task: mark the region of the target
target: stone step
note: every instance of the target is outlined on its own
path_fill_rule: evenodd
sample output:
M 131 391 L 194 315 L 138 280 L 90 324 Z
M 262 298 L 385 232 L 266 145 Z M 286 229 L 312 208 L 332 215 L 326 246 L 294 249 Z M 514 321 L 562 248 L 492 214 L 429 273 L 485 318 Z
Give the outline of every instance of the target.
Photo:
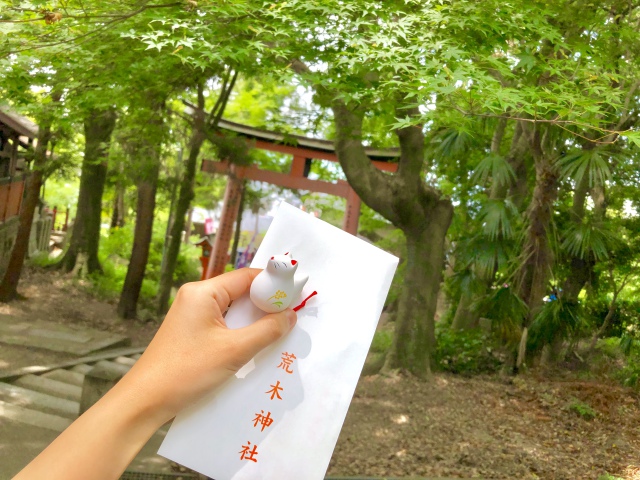
M 131 369 L 131 365 L 128 365 L 107 360 L 101 360 L 95 364 L 90 372 L 91 375 L 95 375 L 99 378 L 108 379 L 112 379 L 118 376 L 118 379 L 124 375 Z
M 117 363 L 124 365 L 132 366 L 135 364 L 136 360 L 128 357 L 123 356 L 119 356 L 113 360 L 116 364 Z
M 84 379 L 84 374 L 77 372 L 69 370 L 62 369 L 58 369 L 50 372 L 45 373 L 40 376 L 46 378 L 58 381 L 81 387 L 83 383 Z
M 79 364 L 74 366 L 69 370 L 76 372 L 77 372 L 83 375 L 86 375 L 93 367 L 92 365 L 84 364 Z
M 79 403 L 38 392 L 7 383 L 0 383 L 0 400 L 20 407 L 27 408 L 72 419 L 78 418 L 79 413 Z
M 71 424 L 72 420 L 64 417 L 22 407 L 0 400 L 0 418 L 4 418 L 15 421 L 42 428 L 61 432 Z
M 109 361 L 103 360 L 97 363 L 87 374 L 83 384 L 80 405 L 80 413 L 82 414 L 94 404 L 109 390 L 130 370 L 131 366 Z
M 82 392 L 82 388 L 74 385 L 30 374 L 17 379 L 12 383 L 21 387 L 43 393 L 73 401 L 80 402 Z

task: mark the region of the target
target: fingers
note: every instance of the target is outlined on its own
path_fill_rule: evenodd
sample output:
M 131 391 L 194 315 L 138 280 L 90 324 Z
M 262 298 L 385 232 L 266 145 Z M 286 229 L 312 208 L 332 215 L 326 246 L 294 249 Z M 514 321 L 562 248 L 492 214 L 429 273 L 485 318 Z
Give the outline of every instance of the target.
M 237 330 L 239 340 L 237 346 L 242 353 L 247 362 L 263 349 L 281 338 L 289 332 L 294 327 L 297 320 L 297 313 L 290 309 L 281 312 L 267 315 L 251 325 Z
M 248 291 L 253 280 L 262 270 L 260 269 L 245 268 L 226 273 L 198 283 L 209 295 L 214 297 L 218 303 L 222 311 L 226 309 L 231 301 L 235 300 Z

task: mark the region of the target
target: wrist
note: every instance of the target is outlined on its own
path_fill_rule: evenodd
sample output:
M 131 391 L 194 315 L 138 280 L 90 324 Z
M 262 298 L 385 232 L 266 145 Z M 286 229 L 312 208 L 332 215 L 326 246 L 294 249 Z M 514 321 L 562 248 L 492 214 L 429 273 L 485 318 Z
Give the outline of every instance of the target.
M 160 387 L 162 382 L 154 381 L 143 369 L 139 370 L 135 367 L 121 379 L 104 397 L 109 397 L 109 402 L 126 411 L 127 420 L 133 424 L 143 428 L 153 430 L 152 434 L 163 425 L 172 419 L 176 413 L 169 403 L 163 400 L 164 396 Z

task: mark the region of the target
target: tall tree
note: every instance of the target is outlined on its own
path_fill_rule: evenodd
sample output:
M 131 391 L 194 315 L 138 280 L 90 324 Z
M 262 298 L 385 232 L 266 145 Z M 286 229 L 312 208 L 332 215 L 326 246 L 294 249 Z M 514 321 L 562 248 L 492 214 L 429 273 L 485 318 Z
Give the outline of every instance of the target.
M 197 162 L 203 143 L 211 134 L 221 118 L 236 80 L 238 73 L 227 67 L 222 79 L 217 99 L 208 113 L 206 109 L 203 82 L 197 84 L 197 103 L 192 110 L 191 137 L 188 147 L 189 151 L 185 163 L 174 213 L 174 218 L 163 264 L 157 301 L 157 313 L 162 314 L 166 313 L 173 283 L 173 278 L 182 239 L 182 234 L 185 224 L 185 217 L 194 197 L 194 184 Z
M 453 208 L 450 200 L 444 197 L 440 191 L 425 183 L 420 174 L 424 166 L 424 134 L 418 126 L 410 126 L 396 130 L 401 151 L 398 172 L 392 176 L 387 176 L 375 168 L 366 155 L 362 141 L 362 127 L 363 111 L 336 99 L 332 105 L 336 128 L 336 149 L 340 163 L 350 183 L 364 202 L 401 229 L 406 238 L 407 254 L 403 289 L 399 301 L 393 346 L 384 366 L 389 369 L 402 368 L 420 375 L 428 374 L 431 369 L 431 359 L 435 346 L 435 334 L 434 315 L 444 262 L 444 239 L 452 218 Z M 416 108 L 404 108 L 400 106 L 397 112 L 398 117 L 414 116 L 418 113 Z
M 72 271 L 76 265 L 79 255 L 85 257 L 88 273 L 103 272 L 98 256 L 102 206 L 102 200 L 108 168 L 108 153 L 111 136 L 116 124 L 116 112 L 112 107 L 99 110 L 90 110 L 86 112 L 84 120 L 85 147 L 82 165 L 77 213 L 69 242 L 69 247 L 60 263 L 61 267 L 68 272 Z
M 152 236 L 156 201 L 156 194 L 161 162 L 161 155 L 164 136 L 164 107 L 165 99 L 157 93 L 155 99 L 151 93 L 144 96 L 150 99 L 146 109 L 142 108 L 132 115 L 134 125 L 143 125 L 130 133 L 134 136 L 130 140 L 130 158 L 136 163 L 137 191 L 136 219 L 133 245 L 125 279 L 117 308 L 118 315 L 122 318 L 131 319 L 137 317 L 137 307 L 147 264 Z

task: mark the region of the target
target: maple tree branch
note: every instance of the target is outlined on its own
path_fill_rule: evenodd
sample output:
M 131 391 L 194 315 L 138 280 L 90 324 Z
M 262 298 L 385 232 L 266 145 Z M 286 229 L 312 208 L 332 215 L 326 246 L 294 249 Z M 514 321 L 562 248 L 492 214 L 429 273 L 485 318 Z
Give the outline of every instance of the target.
M 30 46 L 12 51 L 7 52 L 4 56 L 5 57 L 9 55 L 26 51 L 35 50 L 71 43 L 94 36 L 108 28 L 114 24 L 122 22 L 139 14 L 147 10 L 161 8 L 168 8 L 183 5 L 179 2 L 174 2 L 174 3 L 154 5 L 147 5 L 126 14 L 120 15 L 94 30 L 70 39 L 62 40 L 61 41 Z M 78 18 L 87 18 L 83 16 Z M 37 20 L 45 20 L 41 18 Z
M 571 133 L 590 142 L 600 144 L 612 144 L 616 142 L 618 137 L 611 141 L 599 141 L 600 139 L 613 135 L 619 136 L 630 130 L 612 130 L 582 122 L 571 120 L 560 120 L 556 117 L 555 119 L 545 119 L 537 117 L 531 118 L 512 116 L 514 115 L 504 115 L 485 113 L 480 113 L 467 111 L 456 105 L 451 107 L 464 115 L 481 117 L 486 118 L 491 118 L 513 120 L 527 122 L 535 124 L 544 123 L 558 126 Z M 572 131 L 564 126 L 577 126 L 606 133 L 596 139 L 592 139 Z

